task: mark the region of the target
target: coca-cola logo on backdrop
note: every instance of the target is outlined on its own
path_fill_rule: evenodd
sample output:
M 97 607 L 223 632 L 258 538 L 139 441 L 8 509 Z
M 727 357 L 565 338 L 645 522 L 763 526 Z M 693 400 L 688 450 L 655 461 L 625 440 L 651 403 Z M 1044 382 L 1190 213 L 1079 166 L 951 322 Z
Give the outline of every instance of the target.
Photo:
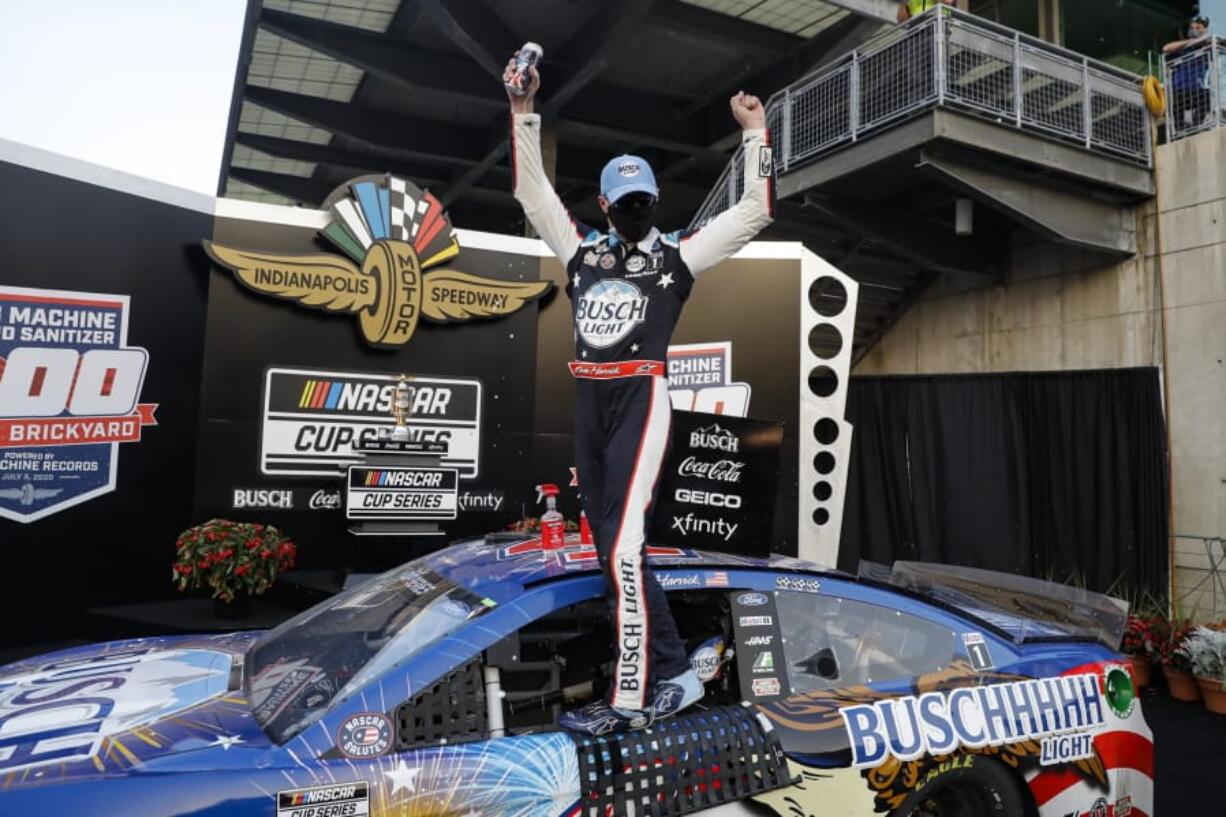
M 677 470 L 678 476 L 713 480 L 722 482 L 739 483 L 744 463 L 739 461 L 724 459 L 713 461 L 703 461 L 690 454 L 683 460 Z

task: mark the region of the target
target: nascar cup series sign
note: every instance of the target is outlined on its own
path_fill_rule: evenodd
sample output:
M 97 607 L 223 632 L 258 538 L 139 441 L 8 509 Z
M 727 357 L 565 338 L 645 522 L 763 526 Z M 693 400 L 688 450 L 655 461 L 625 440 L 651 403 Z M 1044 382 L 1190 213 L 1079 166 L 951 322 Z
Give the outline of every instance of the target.
M 266 372 L 261 438 L 261 472 L 267 475 L 338 476 L 338 468 L 356 463 L 362 458 L 353 452 L 357 443 L 377 441 L 382 430 L 392 429 L 391 405 L 397 379 L 395 375 L 271 367 Z M 444 443 L 448 448 L 441 465 L 457 468 L 463 478 L 476 478 L 479 468 L 482 383 L 475 379 L 414 376 L 409 428 L 411 441 Z
M 119 444 L 140 442 L 143 427 L 153 425 L 156 405 L 139 402 L 149 359 L 146 349 L 127 346 L 129 297 L 119 295 L 8 287 L 0 287 L 0 518 L 29 523 L 116 489 Z

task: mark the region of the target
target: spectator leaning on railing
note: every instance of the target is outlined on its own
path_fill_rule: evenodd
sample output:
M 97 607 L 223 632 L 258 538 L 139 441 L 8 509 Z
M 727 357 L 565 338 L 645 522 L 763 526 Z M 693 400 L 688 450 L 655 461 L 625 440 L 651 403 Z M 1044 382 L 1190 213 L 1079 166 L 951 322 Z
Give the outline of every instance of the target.
M 1162 50 L 1169 66 L 1172 60 L 1184 56 L 1171 69 L 1167 81 L 1171 104 L 1172 120 L 1176 129 L 1199 126 L 1211 109 L 1210 91 L 1206 78 L 1211 63 L 1207 53 L 1197 56 L 1191 54 L 1192 50 L 1201 46 L 1208 37 L 1209 17 L 1199 14 L 1190 20 L 1187 31 L 1187 38 L 1170 42 L 1164 45 Z M 1191 121 L 1186 123 L 1186 116 L 1191 112 Z
M 956 0 L 900 0 L 897 15 L 897 21 L 901 23 L 926 11 L 939 5 L 954 5 Z

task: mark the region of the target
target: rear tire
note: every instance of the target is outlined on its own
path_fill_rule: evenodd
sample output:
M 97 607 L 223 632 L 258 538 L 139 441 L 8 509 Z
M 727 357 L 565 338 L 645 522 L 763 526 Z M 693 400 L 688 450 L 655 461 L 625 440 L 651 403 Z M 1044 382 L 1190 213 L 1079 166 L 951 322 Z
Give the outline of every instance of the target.
M 944 764 L 926 778 L 922 786 L 915 791 L 892 813 L 892 817 L 1026 817 L 1026 799 L 1020 778 L 1002 763 L 991 758 L 977 755 L 968 755 L 957 760 L 962 765 L 942 771 Z

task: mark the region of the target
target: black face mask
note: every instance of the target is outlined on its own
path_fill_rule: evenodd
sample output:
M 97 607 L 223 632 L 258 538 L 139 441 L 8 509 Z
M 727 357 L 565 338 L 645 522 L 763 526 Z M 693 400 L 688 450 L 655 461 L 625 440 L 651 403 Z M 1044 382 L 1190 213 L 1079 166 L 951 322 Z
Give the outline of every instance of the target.
M 644 193 L 631 193 L 622 197 L 615 203 L 610 205 L 607 213 L 610 221 L 620 237 L 630 244 L 637 243 L 647 236 L 653 224 L 657 198 Z

